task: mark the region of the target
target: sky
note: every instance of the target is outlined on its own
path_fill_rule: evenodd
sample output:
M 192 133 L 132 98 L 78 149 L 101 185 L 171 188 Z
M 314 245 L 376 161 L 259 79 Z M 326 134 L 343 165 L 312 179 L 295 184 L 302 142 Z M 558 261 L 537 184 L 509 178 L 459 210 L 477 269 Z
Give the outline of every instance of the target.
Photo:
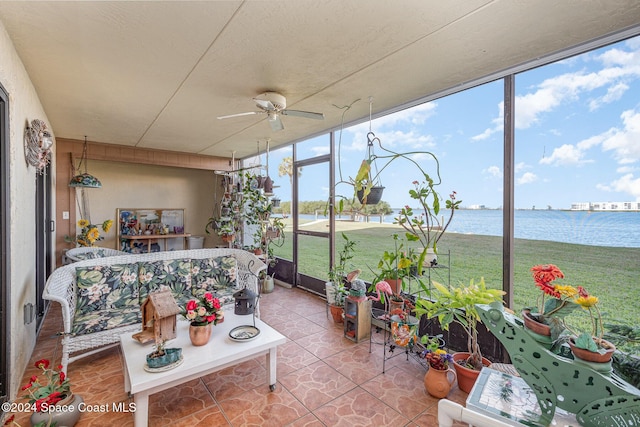
M 569 209 L 572 202 L 640 201 L 640 37 L 631 39 L 516 75 L 515 134 L 515 205 L 517 209 Z M 384 148 L 397 152 L 428 151 L 437 156 L 442 183 L 437 188 L 443 198 L 455 190 L 463 208 L 481 204 L 489 208 L 501 208 L 503 196 L 503 81 L 499 80 L 342 130 L 340 145 L 342 179 L 346 181 L 354 177 L 367 151 L 367 132 L 372 131 Z M 413 181 L 421 179 L 421 172 L 407 160 L 397 159 L 389 164 L 379 176 L 386 189 L 382 198 L 395 208 L 413 204 L 409 194 Z M 325 200 L 329 195 L 328 164 L 302 168 L 300 200 Z M 270 175 L 278 186 L 275 191 L 281 200 L 291 200 L 291 191 L 288 177 L 277 177 L 277 170 L 282 158 L 292 155 L 291 147 L 270 151 Z M 329 153 L 329 136 L 321 136 L 298 145 L 298 158 L 308 158 Z M 411 156 L 433 179 L 437 177 L 435 164 L 429 155 L 417 154 Z M 350 197 L 352 189 L 342 184 L 335 192 Z M 378 170 L 386 164 L 380 158 L 377 162 Z M 376 145 L 374 151 L 378 156 L 384 152 Z M 346 112 L 345 121 L 351 120 Z

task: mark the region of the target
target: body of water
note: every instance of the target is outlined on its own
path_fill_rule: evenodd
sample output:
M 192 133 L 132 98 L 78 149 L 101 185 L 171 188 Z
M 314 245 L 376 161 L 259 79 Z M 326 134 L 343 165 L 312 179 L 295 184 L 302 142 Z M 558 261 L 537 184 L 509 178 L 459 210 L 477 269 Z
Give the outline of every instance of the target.
M 514 238 L 552 241 L 599 246 L 626 247 L 640 247 L 640 212 L 599 212 L 577 211 L 543 210 L 516 210 L 514 214 Z M 503 212 L 499 210 L 460 210 L 455 213 L 454 218 L 448 230 L 452 232 L 502 236 L 502 220 Z
M 516 210 L 514 214 L 514 234 L 516 238 L 551 241 L 598 246 L 623 247 L 640 247 L 640 212 L 600 212 L 578 211 L 544 210 Z M 502 210 L 457 210 L 447 232 L 499 236 L 503 235 L 502 228 L 503 214 Z M 393 215 L 389 215 L 384 218 L 384 223 L 392 223 L 399 209 L 395 209 Z M 314 218 L 314 215 L 302 215 L 302 217 Z M 419 215 L 420 211 L 414 210 L 414 214 Z M 370 221 L 379 221 L 374 216 Z

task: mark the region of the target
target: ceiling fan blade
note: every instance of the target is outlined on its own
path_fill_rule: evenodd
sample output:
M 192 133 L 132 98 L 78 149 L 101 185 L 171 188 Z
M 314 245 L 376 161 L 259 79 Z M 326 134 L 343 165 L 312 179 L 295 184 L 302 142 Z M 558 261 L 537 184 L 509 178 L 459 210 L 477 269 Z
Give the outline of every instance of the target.
M 268 121 L 273 131 L 280 131 L 284 129 L 284 127 L 279 115 L 280 114 L 274 113 L 269 113 L 268 117 Z
M 284 115 L 294 116 L 307 118 L 319 120 L 323 120 L 324 118 L 324 114 L 322 113 L 311 112 L 296 110 L 282 110 L 280 113 Z
M 268 100 L 265 100 L 257 98 L 253 98 L 253 99 L 258 107 L 263 109 L 267 111 L 274 111 L 277 109 L 276 108 L 272 102 Z
M 244 113 L 240 113 L 229 115 L 222 116 L 218 116 L 217 119 L 224 119 L 236 117 L 251 115 L 260 114 L 264 112 L 246 112 Z

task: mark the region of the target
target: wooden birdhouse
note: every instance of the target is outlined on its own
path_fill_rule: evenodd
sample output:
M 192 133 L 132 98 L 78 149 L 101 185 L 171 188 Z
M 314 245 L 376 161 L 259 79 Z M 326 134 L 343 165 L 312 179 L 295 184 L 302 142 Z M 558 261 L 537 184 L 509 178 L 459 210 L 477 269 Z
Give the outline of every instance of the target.
M 176 325 L 177 321 L 176 317 L 181 311 L 169 289 L 150 293 L 147 298 L 141 306 L 142 316 L 142 331 L 133 335 L 133 338 L 142 343 L 153 341 L 159 343 L 176 338 Z

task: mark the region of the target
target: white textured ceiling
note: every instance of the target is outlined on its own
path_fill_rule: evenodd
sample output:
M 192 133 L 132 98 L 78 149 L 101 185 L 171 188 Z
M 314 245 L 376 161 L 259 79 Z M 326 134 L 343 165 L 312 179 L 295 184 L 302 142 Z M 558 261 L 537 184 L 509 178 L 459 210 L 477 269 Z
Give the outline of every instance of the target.
M 338 127 L 342 111 L 334 105 L 347 105 L 359 98 L 346 119 L 352 122 L 369 116 L 368 97 L 373 97 L 374 114 L 394 109 L 509 68 L 640 24 L 640 0 L 577 1 L 535 0 L 273 0 L 267 1 L 0 1 L 0 19 L 32 79 L 56 137 L 82 139 L 86 134 L 91 141 L 212 155 L 244 157 L 255 153 L 257 141 L 270 140 L 273 147 Z M 251 98 L 265 91 L 278 91 L 287 97 L 287 108 L 325 113 L 325 121 L 288 116 L 282 118 L 286 130 L 273 132 L 262 114 L 217 121 L 217 116 L 257 110 Z

